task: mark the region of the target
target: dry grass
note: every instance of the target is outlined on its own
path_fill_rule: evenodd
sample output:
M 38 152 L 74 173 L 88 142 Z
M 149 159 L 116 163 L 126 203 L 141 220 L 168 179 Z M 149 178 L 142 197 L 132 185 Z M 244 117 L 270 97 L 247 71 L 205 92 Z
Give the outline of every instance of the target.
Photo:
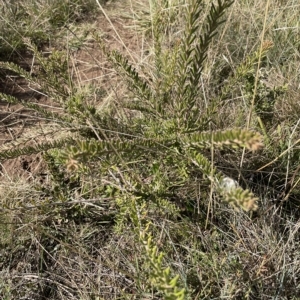
M 249 128 L 263 133 L 265 148 L 256 154 L 239 151 L 226 152 L 216 151 L 213 160 L 218 169 L 252 190 L 259 198 L 259 210 L 253 213 L 237 211 L 213 197 L 211 210 L 207 209 L 208 198 L 203 198 L 207 183 L 195 177 L 195 182 L 180 189 L 182 198 L 175 200 L 176 208 L 167 206 L 164 211 L 148 203 L 141 217 L 144 223 L 151 222 L 150 231 L 159 250 L 164 253 L 163 266 L 170 267 L 172 274 L 179 274 L 178 286 L 186 288 L 186 299 L 300 299 L 300 237 L 298 172 L 299 158 L 299 100 L 299 30 L 297 23 L 300 7 L 295 1 L 270 1 L 266 22 L 266 32 L 262 35 L 265 5 L 262 1 L 236 1 L 228 12 L 217 38 L 210 46 L 200 85 L 203 92 L 203 101 L 208 103 L 226 83 L 235 69 L 251 53 L 258 49 L 263 40 L 271 40 L 274 44 L 262 66 L 267 71 L 264 80 L 266 87 L 286 87 L 285 93 L 276 99 L 272 122 L 263 127 L 254 113 Z M 99 193 L 98 185 L 103 184 L 102 173 L 95 173 L 77 180 L 62 171 L 63 176 L 59 185 L 45 166 L 42 177 L 38 174 L 31 175 L 25 170 L 18 179 L 10 175 L 11 170 L 2 162 L 0 191 L 0 299 L 163 299 L 151 283 L 143 244 L 139 241 L 135 226 L 129 219 L 122 219 L 121 207 L 113 195 L 105 197 Z M 82 19 L 80 25 L 70 25 L 78 35 L 90 26 L 99 30 L 107 45 L 122 52 L 146 78 L 155 76 L 152 65 L 154 54 L 150 13 L 148 1 L 122 3 L 114 1 L 94 12 L 96 20 L 90 23 L 87 17 Z M 59 43 L 72 52 L 70 59 L 70 77 L 85 97 L 100 110 L 113 110 L 117 121 L 125 115 L 130 121 L 131 113 L 120 105 L 130 96 L 123 83 L 98 47 L 90 33 L 80 42 L 70 31 L 66 30 L 71 37 L 73 47 L 78 40 L 78 49 Z M 220 106 L 211 129 L 223 129 L 235 127 L 246 127 L 249 114 L 249 105 L 242 85 L 232 88 L 232 93 Z M 177 22 L 165 35 L 168 48 L 182 35 L 180 24 L 181 16 L 179 11 Z M 128 174 L 117 170 L 111 174 L 110 184 L 118 182 Z M 152 179 L 142 177 L 145 172 L 142 161 L 140 172 L 134 175 L 142 182 Z M 285 189 L 289 197 L 280 203 L 275 201 Z M 169 1 L 182 9 L 188 1 Z M 198 190 L 197 194 L 188 194 L 193 184 Z M 181 201 L 192 198 L 197 200 L 193 205 Z M 168 180 L 167 170 L 160 170 L 163 179 Z M 28 3 L 28 16 L 32 15 L 31 7 Z M 51 132 L 58 128 L 49 126 Z M 86 125 L 94 130 L 93 124 Z M 31 38 L 37 33 L 32 31 Z M 124 221 L 121 227 L 120 218 Z M 128 163 L 128 173 L 131 167 Z

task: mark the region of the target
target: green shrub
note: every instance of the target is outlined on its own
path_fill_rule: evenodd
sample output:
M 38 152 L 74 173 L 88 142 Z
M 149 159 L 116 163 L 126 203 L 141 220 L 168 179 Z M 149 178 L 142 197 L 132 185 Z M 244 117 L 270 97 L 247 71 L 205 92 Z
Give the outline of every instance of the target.
M 154 1 L 149 22 L 141 25 L 151 27 L 153 46 L 149 69 L 141 71 L 120 52 L 108 48 L 101 36 L 96 34 L 95 39 L 109 62 L 122 78 L 127 89 L 123 100 L 102 111 L 89 102 L 89 89 L 84 90 L 76 87 L 69 72 L 69 55 L 63 51 L 53 51 L 49 58 L 44 58 L 32 41 L 25 40 L 26 47 L 35 55 L 41 69 L 37 78 L 14 63 L 1 62 L 0 67 L 15 72 L 42 91 L 62 108 L 62 113 L 50 112 L 33 103 L 20 100 L 8 95 L 0 94 L 1 98 L 10 103 L 20 103 L 46 119 L 60 125 L 60 135 L 50 142 L 45 142 L 32 146 L 23 146 L 24 140 L 13 148 L 1 150 L 0 159 L 10 159 L 22 155 L 43 152 L 52 177 L 51 186 L 40 188 L 44 199 L 55 198 L 55 203 L 66 205 L 78 194 L 85 200 L 94 198 L 109 199 L 113 213 L 107 218 L 113 220 L 115 233 L 124 234 L 129 227 L 137 242 L 137 247 L 145 255 L 138 258 L 135 277 L 150 283 L 142 292 L 167 299 L 185 299 L 196 293 L 204 298 L 221 296 L 212 278 L 224 275 L 217 264 L 219 254 L 224 254 L 212 220 L 219 217 L 218 208 L 223 207 L 219 200 L 223 200 L 237 210 L 256 211 L 258 198 L 253 192 L 238 185 L 234 178 L 229 178 L 219 167 L 215 160 L 219 153 L 233 153 L 238 157 L 242 151 L 255 152 L 262 148 L 263 135 L 251 130 L 239 128 L 222 128 L 218 115 L 233 92 L 240 90 L 244 94 L 250 114 L 256 114 L 256 128 L 262 130 L 268 143 L 268 132 L 277 99 L 285 90 L 280 86 L 271 89 L 261 81 L 257 82 L 256 70 L 273 45 L 267 42 L 257 51 L 247 54 L 245 59 L 229 74 L 220 87 L 215 86 L 217 80 L 212 80 L 210 88 L 213 92 L 208 102 L 201 88 L 202 74 L 207 68 L 208 51 L 215 41 L 233 1 L 219 0 L 208 5 L 201 0 L 190 0 L 182 11 L 175 10 L 167 16 L 162 8 L 169 8 L 169 1 Z M 197 243 L 197 249 L 190 252 L 192 262 L 199 259 L 201 266 L 207 265 L 211 273 L 202 277 L 214 287 L 197 291 L 193 282 L 198 282 L 193 268 L 187 277 L 176 275 L 176 268 L 168 265 L 168 246 L 163 246 L 160 252 L 154 218 L 165 219 L 171 222 L 188 222 L 190 231 L 196 226 L 212 231 L 210 253 L 201 252 Z M 89 215 L 89 210 L 75 205 L 64 216 L 56 211 L 58 218 L 79 219 Z M 184 21 L 184 29 L 176 42 L 169 43 L 165 37 L 174 28 L 179 15 Z M 234 249 L 232 245 L 232 257 L 223 257 L 221 267 L 226 264 L 228 272 L 239 269 L 239 262 L 234 256 Z M 68 14 L 54 15 L 53 24 L 63 24 L 70 18 Z M 229 283 L 228 294 L 240 293 L 239 287 Z M 248 299 L 251 287 L 242 290 L 244 299 Z M 174 228 L 174 235 L 183 236 L 186 232 Z M 54 214 L 52 210 L 46 207 L 45 214 Z M 191 285 L 195 290 L 189 290 Z

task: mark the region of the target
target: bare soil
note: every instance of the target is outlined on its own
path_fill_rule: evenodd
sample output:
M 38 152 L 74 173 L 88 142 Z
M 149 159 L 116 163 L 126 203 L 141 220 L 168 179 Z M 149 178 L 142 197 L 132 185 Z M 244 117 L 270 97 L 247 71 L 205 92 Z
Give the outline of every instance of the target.
M 70 71 L 76 83 L 80 86 L 91 84 L 105 90 L 108 95 L 113 93 L 116 97 L 119 85 L 119 81 L 116 74 L 113 70 L 93 38 L 91 36 L 77 51 L 73 52 L 71 58 Z M 120 4 L 120 9 L 116 8 L 117 3 L 114 3 L 112 8 L 107 7 L 107 12 L 109 16 L 109 20 L 100 11 L 96 22 L 91 24 L 91 28 L 95 29 L 102 37 L 109 48 L 117 50 L 125 55 L 131 60 L 135 60 L 135 56 L 141 48 L 139 44 L 139 38 L 133 29 L 132 22 L 128 19 L 122 17 L 122 4 Z M 0 99 L 0 149 L 14 147 L 14 142 L 18 141 L 26 133 L 34 132 L 35 128 L 44 126 L 47 123 L 33 111 L 25 108 L 20 104 L 14 105 L 10 104 Z M 42 181 L 46 173 L 46 166 L 41 154 L 25 156 L 14 159 L 0 160 L 0 180 L 21 178 L 26 180 L 43 182 Z M 30 101 L 36 103 L 50 110 L 55 110 L 55 104 L 47 97 L 31 88 L 27 81 L 16 74 L 8 73 L 0 70 L 0 92 L 13 96 L 23 101 Z M 28 71 L 33 72 L 37 70 L 36 65 L 33 65 L 33 56 L 29 53 L 24 53 L 18 57 L 15 62 Z M 43 137 L 39 136 L 38 141 L 43 142 Z M 47 48 L 48 53 L 52 50 Z M 111 11 L 115 15 L 110 15 Z M 38 142 L 34 139 L 33 143 Z M 97 106 L 98 103 L 92 103 Z

